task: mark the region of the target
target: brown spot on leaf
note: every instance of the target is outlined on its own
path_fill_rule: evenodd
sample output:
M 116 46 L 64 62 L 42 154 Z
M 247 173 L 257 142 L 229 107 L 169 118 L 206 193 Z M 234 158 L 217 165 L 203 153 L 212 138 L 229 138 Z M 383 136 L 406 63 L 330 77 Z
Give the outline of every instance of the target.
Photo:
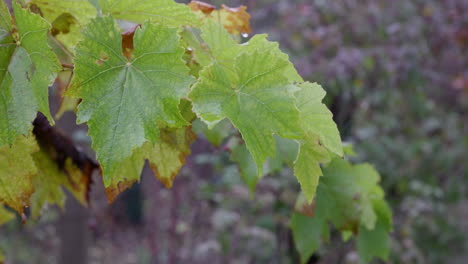
M 123 33 L 122 34 L 122 50 L 124 54 L 125 57 L 130 60 L 133 56 L 133 52 L 134 48 L 133 39 L 135 31 L 140 25 L 135 25 L 135 26 Z
M 195 12 L 199 14 L 206 19 L 211 19 L 222 24 L 227 31 L 231 34 L 236 34 L 238 35 L 251 32 L 250 23 L 250 15 L 247 11 L 247 7 L 242 5 L 238 7 L 229 7 L 223 4 L 220 10 L 216 10 L 215 6 L 199 1 L 192 1 L 187 5 Z

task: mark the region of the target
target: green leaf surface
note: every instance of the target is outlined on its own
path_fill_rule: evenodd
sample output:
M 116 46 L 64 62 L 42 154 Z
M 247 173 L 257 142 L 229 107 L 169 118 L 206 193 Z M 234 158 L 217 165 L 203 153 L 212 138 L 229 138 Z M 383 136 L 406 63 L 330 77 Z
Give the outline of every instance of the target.
M 301 185 L 302 190 L 307 198 L 308 202 L 311 203 L 315 195 L 320 176 L 323 175 L 320 167 L 320 163 L 327 163 L 330 159 L 327 149 L 342 157 L 343 154 L 342 145 L 338 129 L 332 118 L 332 114 L 322 102 L 326 93 L 319 84 L 306 82 L 298 85 L 299 90 L 295 91 L 295 95 L 300 113 L 300 118 L 304 136 L 300 143 L 300 148 L 298 157 L 295 163 L 294 169 L 295 175 L 298 179 Z
M 320 165 L 322 163 L 327 163 L 330 161 L 330 157 L 328 151 L 322 146 L 318 143 L 319 139 L 315 134 L 308 133 L 301 141 L 299 152 L 297 159 L 294 166 L 294 173 L 298 180 L 301 186 L 302 191 L 306 197 L 309 203 L 311 203 L 315 195 L 316 191 L 319 181 L 319 177 L 323 175 Z
M 160 127 L 180 127 L 187 124 L 180 112 L 178 107 L 180 99 L 187 93 L 193 78 L 187 74 L 188 70 L 181 58 L 184 52 L 179 46 L 179 39 L 176 29 L 148 23 L 136 30 L 134 37 L 134 47 L 133 58 L 129 60 L 122 53 L 120 32 L 112 17 L 102 17 L 94 20 L 87 26 L 83 34 L 85 39 L 76 47 L 75 73 L 68 95 L 82 99 L 77 115 L 79 123 L 87 122 L 95 151 L 103 169 L 104 181 L 107 187 L 112 180 L 110 175 L 115 174 L 120 162 L 131 156 L 133 150 L 141 146 L 147 141 L 155 143 L 158 139 Z
M 388 232 L 389 230 L 384 222 L 385 220 L 379 218 L 376 223 L 374 228 L 370 230 L 365 227 L 361 227 L 358 234 L 357 239 L 357 248 L 360 258 L 366 262 L 370 262 L 374 257 L 378 257 L 386 261 L 388 258 L 390 250 L 390 238 Z
M 307 133 L 311 132 L 319 136 L 320 143 L 329 150 L 339 156 L 343 156 L 343 149 L 340 134 L 334 121 L 333 120 L 333 116 L 330 110 L 322 102 L 323 98 L 325 97 L 326 93 L 320 85 L 316 83 L 310 83 L 306 82 L 298 85 L 300 89 L 295 94 L 297 99 L 297 103 L 300 113 L 301 123 L 304 129 Z
M 33 177 L 37 174 L 37 170 L 31 154 L 38 151 L 38 147 L 35 141 L 35 138 L 31 136 L 19 136 L 15 142 L 10 146 L 6 146 L 0 147 L 0 175 L 0 202 L 7 205 L 20 213 L 22 213 L 25 206 L 29 206 L 29 199 L 34 190 L 32 182 Z
M 53 124 L 49 109 L 48 98 L 48 87 L 53 81 L 60 68 L 56 56 L 47 44 L 47 33 L 50 25 L 42 18 L 22 8 L 19 4 L 13 3 L 13 7 L 16 25 L 13 25 L 6 5 L 3 0 L 0 4 L 0 14 L 2 18 L 0 25 L 0 146 L 13 143 L 19 135 L 26 135 L 31 131 L 33 121 L 38 111 L 42 112 Z
M 206 123 L 211 127 L 227 117 L 241 133 L 244 140 L 257 165 L 257 176 L 262 177 L 262 167 L 267 158 L 275 156 L 275 143 L 273 133 L 288 138 L 295 138 L 299 136 L 298 132 L 301 131 L 299 121 L 299 114 L 293 98 L 290 93 L 290 87 L 288 79 L 284 74 L 284 69 L 289 67 L 289 61 L 282 59 L 272 52 L 256 51 L 252 53 L 243 53 L 236 58 L 232 72 L 228 73 L 224 67 L 217 63 L 213 63 L 200 72 L 200 79 L 194 86 L 189 96 L 192 100 L 195 113 Z
M 301 263 L 306 263 L 313 254 L 319 247 L 321 243 L 322 237 L 327 236 L 323 233 L 328 231 L 326 222 L 319 218 L 314 217 L 310 217 L 299 213 L 294 213 L 291 218 L 290 223 L 290 227 L 292 231 L 293 237 L 297 251 L 298 251 L 301 259 Z
M 363 164 L 353 165 L 346 161 L 336 157 L 323 171 L 324 175 L 321 179 L 317 192 L 316 205 L 316 213 L 330 220 L 338 229 L 355 231 L 362 225 L 369 229 L 373 229 L 377 218 L 376 212 L 374 209 L 374 202 L 383 199 L 384 195 L 382 190 L 378 185 L 380 178 L 376 171 L 369 164 Z
M 198 25 L 200 22 L 196 15 L 191 11 L 189 7 L 183 4 L 179 4 L 172 0 L 154 0 L 150 1 L 146 0 L 99 0 L 99 4 L 102 9 L 102 13 L 111 15 L 116 18 L 137 23 L 142 23 L 149 19 L 155 22 L 170 26 L 177 27 L 185 25 Z

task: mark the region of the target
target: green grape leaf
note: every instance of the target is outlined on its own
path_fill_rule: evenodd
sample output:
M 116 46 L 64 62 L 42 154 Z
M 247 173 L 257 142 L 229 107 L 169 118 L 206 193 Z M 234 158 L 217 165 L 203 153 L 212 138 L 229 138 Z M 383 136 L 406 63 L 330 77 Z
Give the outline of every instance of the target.
M 3 168 L 0 171 L 0 202 L 9 206 L 21 214 L 23 211 L 24 207 L 29 205 L 29 199 L 34 190 L 32 182 L 33 178 L 38 172 L 31 154 L 37 152 L 39 149 L 33 136 L 19 136 L 15 142 L 10 146 L 6 146 L 0 147 L 0 168 Z
M 305 83 L 297 85 L 299 89 L 295 93 L 297 103 L 300 113 L 301 122 L 304 133 L 304 137 L 301 141 L 299 154 L 294 167 L 295 176 L 298 178 L 302 189 L 309 203 L 313 201 L 320 176 L 323 175 L 320 167 L 320 163 L 327 163 L 330 159 L 327 149 L 341 156 L 343 155 L 342 145 L 338 129 L 332 118 L 332 114 L 322 102 L 326 93 L 317 83 Z
M 300 89 L 295 94 L 297 101 L 297 105 L 301 114 L 300 116 L 304 130 L 315 134 L 319 136 L 320 142 L 322 145 L 332 152 L 340 156 L 343 156 L 343 149 L 340 134 L 334 121 L 333 120 L 333 115 L 327 107 L 322 102 L 323 98 L 325 97 L 326 93 L 320 85 L 316 83 L 310 83 L 306 82 L 298 85 Z
M 319 247 L 321 243 L 322 238 L 327 236 L 328 230 L 327 223 L 321 219 L 316 217 L 311 217 L 298 213 L 293 213 L 290 222 L 290 227 L 292 231 L 294 242 L 301 259 L 301 263 L 306 263 L 312 255 Z
M 114 175 L 120 163 L 132 155 L 133 149 L 140 147 L 145 141 L 155 142 L 159 139 L 159 127 L 180 127 L 187 124 L 180 112 L 178 106 L 180 100 L 188 91 L 193 78 L 187 74 L 188 70 L 181 58 L 184 52 L 179 46 L 179 39 L 176 29 L 154 24 L 146 23 L 135 32 L 133 58 L 129 60 L 123 55 L 121 44 L 122 40 L 119 29 L 113 19 L 108 17 L 94 19 L 84 30 L 84 40 L 76 47 L 75 72 L 71 86 L 66 94 L 73 97 L 82 98 L 77 114 L 79 123 L 87 122 L 93 142 L 92 144 L 103 169 L 104 181 L 107 187 L 112 180 L 110 175 Z
M 15 217 L 15 215 L 11 212 L 6 209 L 3 205 L 0 205 L 0 226 L 14 219 Z M 1 251 L 0 253 L 1 255 Z M 0 259 L 1 261 L 1 257 Z
M 302 260 L 306 261 L 317 248 L 318 238 L 310 242 L 299 236 L 308 233 L 310 229 L 318 228 L 316 223 L 324 223 L 324 229 L 330 223 L 341 231 L 344 239 L 349 239 L 352 234 L 357 236 L 358 251 L 364 261 L 368 261 L 375 256 L 386 259 L 389 251 L 389 243 L 388 233 L 392 228 L 392 220 L 391 211 L 384 199 L 384 194 L 378 183 L 380 178 L 376 171 L 368 164 L 360 164 L 354 165 L 336 156 L 323 170 L 323 175 L 317 189 L 317 195 L 313 203 L 309 204 L 304 194 L 299 195 L 296 204 L 296 211 L 311 218 L 304 218 L 303 225 L 290 226 L 297 230 L 298 235 L 294 239 Z M 322 237 L 330 236 L 329 230 L 323 229 Z
M 12 24 L 10 15 L 4 1 L 0 4 L 0 14 L 3 19 L 0 25 L 0 146 L 7 144 L 12 144 L 19 135 L 26 135 L 31 131 L 33 121 L 38 111 L 42 112 L 53 124 L 49 109 L 48 98 L 48 87 L 53 81 L 60 68 L 56 56 L 47 44 L 47 33 L 49 29 L 49 24 L 39 16 L 31 13 L 14 2 L 13 7 L 16 25 Z
M 383 200 L 384 196 L 382 189 L 378 185 L 380 178 L 377 172 L 368 164 L 363 164 L 353 165 L 346 161 L 340 158 L 334 158 L 330 164 L 325 167 L 323 171 L 324 175 L 321 179 L 317 192 L 316 205 L 316 214 L 324 217 L 328 219 L 340 230 L 348 230 L 356 232 L 361 224 L 369 229 L 373 229 L 377 218 L 376 212 L 374 209 L 374 201 Z
M 183 4 L 179 4 L 172 0 L 159 0 L 145 1 L 123 0 L 99 0 L 99 4 L 102 9 L 102 13 L 111 15 L 116 18 L 137 23 L 142 23 L 149 19 L 154 22 L 160 23 L 169 26 L 177 27 L 187 25 L 198 25 L 200 22 L 196 15 L 191 11 L 189 7 Z
M 91 21 L 96 15 L 97 11 L 88 0 L 31 0 L 30 5 L 39 7 L 41 15 L 52 24 L 51 34 L 72 51 L 77 42 L 82 38 L 81 31 L 82 27 Z
M 184 127 L 173 129 L 161 129 L 160 138 L 154 145 L 148 141 L 141 147 L 135 150 L 132 155 L 120 164 L 114 175 L 108 178 L 111 180 L 106 184 L 106 194 L 109 201 L 114 201 L 118 195 L 138 181 L 146 158 L 149 162 L 150 168 L 158 179 L 168 188 L 171 188 L 175 177 L 179 172 L 185 162 L 185 158 L 190 154 L 190 145 L 196 139 L 190 127 Z
M 228 74 L 225 69 L 216 62 L 202 69 L 199 80 L 194 86 L 189 96 L 192 100 L 194 112 L 206 123 L 211 127 L 227 117 L 241 133 L 248 149 L 256 162 L 258 178 L 262 176 L 262 167 L 267 158 L 275 156 L 275 143 L 273 133 L 288 138 L 297 138 L 300 130 L 299 115 L 294 99 L 291 95 L 289 81 L 283 74 L 284 69 L 289 67 L 289 61 L 279 58 L 274 52 L 266 52 L 256 51 L 252 53 L 243 53 L 236 58 L 232 73 Z
M 390 238 L 388 233 L 390 229 L 385 222 L 385 216 L 380 217 L 380 214 L 374 228 L 370 230 L 363 226 L 359 230 L 357 238 L 357 248 L 360 258 L 366 262 L 370 262 L 373 257 L 378 257 L 386 261 L 388 258 L 390 250 Z
M 311 203 L 315 195 L 316 190 L 319 182 L 319 177 L 323 175 L 321 170 L 320 163 L 327 163 L 330 161 L 330 157 L 328 151 L 322 146 L 318 143 L 319 139 L 315 134 L 308 133 L 301 141 L 299 153 L 295 162 L 294 167 L 294 173 L 298 180 L 301 186 L 302 191 L 306 197 L 309 203 Z

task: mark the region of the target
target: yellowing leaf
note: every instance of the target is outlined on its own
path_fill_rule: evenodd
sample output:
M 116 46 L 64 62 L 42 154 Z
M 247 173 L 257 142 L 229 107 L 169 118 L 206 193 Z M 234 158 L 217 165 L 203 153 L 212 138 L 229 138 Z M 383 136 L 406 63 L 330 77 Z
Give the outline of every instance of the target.
M 48 153 L 43 150 L 33 154 L 34 161 L 38 170 L 38 174 L 33 179 L 35 190 L 31 198 L 32 217 L 36 219 L 39 215 L 42 208 L 47 204 L 55 204 L 62 208 L 64 207 L 65 197 L 63 190 L 64 187 L 69 190 L 79 202 L 85 205 L 87 204 L 87 196 L 89 191 L 90 175 L 86 175 L 68 159 L 64 162 L 64 167 L 60 169 L 57 162 L 51 159 Z
M 71 50 L 78 42 L 82 38 L 81 31 L 82 27 L 91 21 L 97 14 L 97 10 L 86 0 L 32 0 L 29 5 L 39 7 L 40 11 L 39 11 L 47 21 L 52 24 L 51 34 L 54 36 L 67 47 Z
M 50 115 L 48 100 L 48 87 L 55 78 L 57 72 L 60 68 L 56 56 L 47 44 L 47 33 L 49 29 L 49 24 L 39 16 L 31 13 L 14 2 L 13 7 L 16 25 L 12 24 L 10 15 L 4 1 L 0 2 L 0 14 L 3 19 L 0 27 L 0 146 L 13 143 L 19 135 L 27 135 L 32 127 L 31 123 L 39 110 L 52 122 L 54 122 Z
M 179 128 L 172 131 L 166 129 L 161 131 L 161 140 L 157 142 L 152 147 L 148 142 L 145 150 L 147 159 L 149 160 L 151 168 L 155 175 L 167 188 L 171 188 L 175 177 L 185 163 L 185 159 L 190 153 L 190 144 L 195 140 L 195 136 L 192 131 L 190 126 L 186 128 Z
M 174 179 L 184 164 L 186 156 L 190 155 L 190 144 L 194 141 L 195 137 L 190 127 L 171 129 L 162 129 L 161 134 L 161 139 L 157 141 L 154 145 L 147 141 L 142 147 L 135 150 L 132 155 L 123 162 L 112 176 L 110 182 L 106 186 L 106 193 L 107 197 L 110 202 L 114 201 L 119 194 L 130 187 L 139 180 L 142 168 L 146 159 L 149 161 L 150 167 L 156 176 L 167 188 L 171 188 Z
M 105 185 L 110 186 L 111 182 L 118 183 L 111 178 L 117 173 L 118 165 L 132 155 L 133 150 L 141 146 L 148 141 L 154 143 L 159 139 L 159 128 L 164 127 L 181 127 L 187 124 L 180 112 L 178 106 L 181 98 L 186 95 L 193 80 L 188 74 L 188 70 L 182 58 L 184 51 L 179 45 L 178 29 L 147 23 L 135 31 L 133 58 L 127 60 L 122 51 L 122 38 L 116 23 L 109 17 L 103 17 L 93 20 L 84 31 L 84 40 L 76 47 L 75 72 L 71 86 L 66 94 L 74 97 L 83 98 L 77 113 L 79 123 L 87 122 L 92 140 L 92 145 L 103 169 L 104 181 Z
M 10 146 L 6 146 L 0 147 L 0 203 L 6 204 L 20 213 L 22 213 L 25 206 L 29 206 L 29 199 L 34 190 L 32 183 L 33 178 L 37 173 L 37 169 L 32 158 L 31 154 L 38 151 L 38 147 L 35 141 L 35 138 L 31 136 L 27 137 L 21 136 Z
M 191 1 L 188 5 L 199 17 L 205 20 L 207 19 L 215 21 L 224 26 L 224 27 L 230 34 L 234 34 L 238 35 L 251 32 L 250 23 L 250 14 L 248 14 L 246 6 L 241 6 L 233 8 L 223 5 L 220 10 L 216 10 L 216 7 L 206 3 L 198 1 Z

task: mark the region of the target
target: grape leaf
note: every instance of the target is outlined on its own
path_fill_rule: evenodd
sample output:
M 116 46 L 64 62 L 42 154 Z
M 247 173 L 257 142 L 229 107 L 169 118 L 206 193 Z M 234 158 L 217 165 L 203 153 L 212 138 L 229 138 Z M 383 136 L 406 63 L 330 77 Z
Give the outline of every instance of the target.
M 147 141 L 142 147 L 137 149 L 133 152 L 132 156 L 128 158 L 120 165 L 115 174 L 108 178 L 109 182 L 105 183 L 107 196 L 109 201 L 113 201 L 118 195 L 138 181 L 146 158 L 149 162 L 150 168 L 158 179 L 168 188 L 171 188 L 174 179 L 184 164 L 186 156 L 190 155 L 190 144 L 194 141 L 195 137 L 190 127 L 172 129 L 162 129 L 160 138 L 154 145 Z
M 330 220 L 338 229 L 356 231 L 361 224 L 369 229 L 373 229 L 377 218 L 374 208 L 374 202 L 383 199 L 384 195 L 382 190 L 378 185 L 380 178 L 377 172 L 368 164 L 363 164 L 353 165 L 346 161 L 339 158 L 334 158 L 331 163 L 324 168 L 324 176 L 321 180 L 317 191 L 316 206 L 316 213 Z
M 131 0 L 99 0 L 99 4 L 102 9 L 102 14 L 109 14 L 116 18 L 137 23 L 142 23 L 149 19 L 155 22 L 170 26 L 177 27 L 185 25 L 199 25 L 199 20 L 187 5 L 175 3 L 173 0 L 151 0 L 153 1 L 141 0 L 137 1 Z
M 338 129 L 332 118 L 332 114 L 322 102 L 326 93 L 319 84 L 306 82 L 298 85 L 299 89 L 295 94 L 300 114 L 301 123 L 304 133 L 304 137 L 301 141 L 299 154 L 294 167 L 294 172 L 300 183 L 302 190 L 310 203 L 314 197 L 319 180 L 319 177 L 323 175 L 320 167 L 320 163 L 327 163 L 330 159 L 327 149 L 342 157 L 343 154 L 342 145 Z
M 247 7 L 242 5 L 238 7 L 233 8 L 223 5 L 220 10 L 216 10 L 216 7 L 206 3 L 198 1 L 191 1 L 188 5 L 197 15 L 197 16 L 203 20 L 213 20 L 222 25 L 231 34 L 239 35 L 251 32 L 250 23 L 250 16 L 247 12 Z
M 74 97 L 83 98 L 77 113 L 79 123 L 87 122 L 89 127 L 89 133 L 93 140 L 92 144 L 103 169 L 104 181 L 107 187 L 113 179 L 108 178 L 115 174 L 120 162 L 131 156 L 133 149 L 143 145 L 145 141 L 156 142 L 159 137 L 159 127 L 178 127 L 188 124 L 181 115 L 178 106 L 180 99 L 187 93 L 193 78 L 187 74 L 188 70 L 181 58 L 184 51 L 179 45 L 177 30 L 160 25 L 146 23 L 134 33 L 134 58 L 129 60 L 123 55 L 119 30 L 113 19 L 108 17 L 94 19 L 86 28 L 84 32 L 84 40 L 76 47 L 75 72 L 71 86 L 66 94 Z
M 311 217 L 298 213 L 294 213 L 291 218 L 290 223 L 290 227 L 292 231 L 293 237 L 297 251 L 298 251 L 301 259 L 301 263 L 306 263 L 312 255 L 319 247 L 321 243 L 321 239 L 327 236 L 328 230 L 327 223 L 323 219 Z
M 307 133 L 301 141 L 299 153 L 295 162 L 294 167 L 294 173 L 298 180 L 301 186 L 302 191 L 306 197 L 309 203 L 313 200 L 319 181 L 319 177 L 323 175 L 321 170 L 320 163 L 328 163 L 330 159 L 328 151 L 322 146 L 318 142 L 318 136 L 311 133 Z
M 41 15 L 52 24 L 52 28 L 51 33 L 62 43 L 71 50 L 78 42 L 82 38 L 81 31 L 82 27 L 88 23 L 96 16 L 97 10 L 86 0 L 32 0 L 29 4 L 39 7 Z
M 13 3 L 16 25 L 12 24 L 10 15 L 4 1 L 0 2 L 0 14 L 3 19 L 0 25 L 0 146 L 7 144 L 12 144 L 19 135 L 27 135 L 32 127 L 32 122 L 39 110 L 53 123 L 49 110 L 48 97 L 48 87 L 55 78 L 57 72 L 60 68 L 56 56 L 47 44 L 47 33 L 49 29 L 49 24 L 39 16 L 31 13 L 23 8 L 17 3 Z
M 280 58 L 272 52 L 256 51 L 252 53 L 243 53 L 236 58 L 232 73 L 228 74 L 225 69 L 216 62 L 204 68 L 200 74 L 200 78 L 193 88 L 189 96 L 192 100 L 194 112 L 206 123 L 211 127 L 227 117 L 241 133 L 248 149 L 256 162 L 258 178 L 262 176 L 262 167 L 267 158 L 275 156 L 275 143 L 273 133 L 288 138 L 296 138 L 300 130 L 299 115 L 294 99 L 291 95 L 289 82 L 287 77 L 283 75 L 283 70 L 289 66 L 289 61 Z
M 343 156 L 343 149 L 339 131 L 333 119 L 333 115 L 327 107 L 322 102 L 323 98 L 325 97 L 326 93 L 320 85 L 316 83 L 310 83 L 306 82 L 298 85 L 300 89 L 295 94 L 297 101 L 297 105 L 301 113 L 301 122 L 305 131 L 314 133 L 319 136 L 320 143 L 329 150 L 339 156 Z
M 31 136 L 19 136 L 15 142 L 10 146 L 6 146 L 0 147 L 0 168 L 3 168 L 0 171 L 0 202 L 6 204 L 20 213 L 23 213 L 23 208 L 29 204 L 29 199 L 34 190 L 32 183 L 32 179 L 37 173 L 37 168 L 36 168 L 31 154 L 38 151 L 38 147 L 35 141 L 35 138 Z
M 377 221 L 374 228 L 370 230 L 364 226 L 359 229 L 359 233 L 357 237 L 357 248 L 360 258 L 366 262 L 370 262 L 373 257 L 378 257 L 386 261 L 388 260 L 388 256 L 390 252 L 390 238 L 388 232 L 392 229 L 391 222 L 391 214 L 385 201 L 381 200 L 381 204 L 376 206 L 379 208 L 379 206 L 383 206 L 384 208 L 380 207 L 380 209 L 376 210 L 378 216 Z
M 304 195 L 299 195 L 296 205 L 296 210 L 301 214 L 307 215 L 310 219 L 304 218 L 303 225 L 290 226 L 297 230 L 298 235 L 293 237 L 303 262 L 307 260 L 317 248 L 317 240 L 307 242 L 309 247 L 303 245 L 306 238 L 301 237 L 302 233 L 318 228 L 323 222 L 327 227 L 330 222 L 345 235 L 357 234 L 358 251 L 363 259 L 369 261 L 374 255 L 384 259 L 388 256 L 389 244 L 388 233 L 392 228 L 391 210 L 385 202 L 383 192 L 378 184 L 380 175 L 368 164 L 353 165 L 342 158 L 336 157 L 323 169 L 323 176 L 320 181 L 314 203 L 309 205 Z M 327 231 L 321 234 L 326 237 Z M 373 245 L 381 242 L 381 245 Z

